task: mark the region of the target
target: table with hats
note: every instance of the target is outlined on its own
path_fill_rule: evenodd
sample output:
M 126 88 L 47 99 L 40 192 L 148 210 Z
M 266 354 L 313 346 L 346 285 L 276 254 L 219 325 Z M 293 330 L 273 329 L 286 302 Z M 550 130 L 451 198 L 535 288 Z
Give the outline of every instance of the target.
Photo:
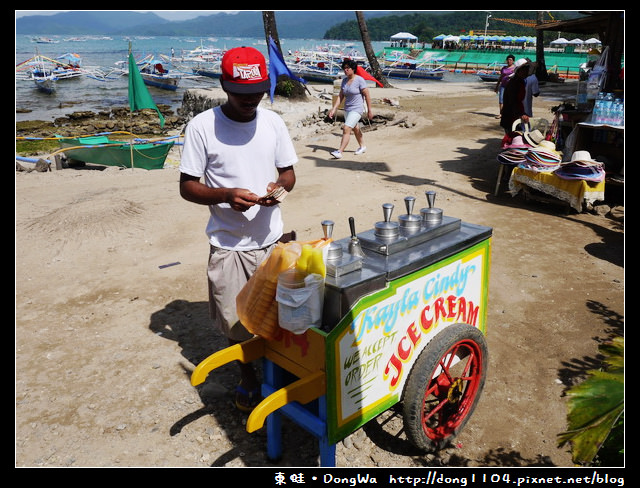
M 564 202 L 577 211 L 582 212 L 585 206 L 591 205 L 595 202 L 604 200 L 605 184 L 605 168 L 603 163 L 593 159 L 587 150 L 577 150 L 568 155 L 558 150 L 554 142 L 537 130 L 515 131 L 505 138 L 497 158 L 500 165 L 494 194 L 498 195 L 504 172 L 509 171 L 509 192 L 514 196 L 521 192 L 530 195 L 532 189 Z

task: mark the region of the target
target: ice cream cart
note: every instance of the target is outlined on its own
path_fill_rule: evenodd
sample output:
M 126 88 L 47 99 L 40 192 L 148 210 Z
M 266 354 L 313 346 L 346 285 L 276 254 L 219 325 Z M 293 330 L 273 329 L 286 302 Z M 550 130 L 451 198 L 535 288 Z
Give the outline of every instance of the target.
M 335 466 L 335 444 L 380 414 L 401 402 L 404 427 L 410 441 L 424 451 L 434 451 L 447 445 L 466 424 L 477 405 L 487 374 L 488 353 L 485 339 L 492 228 L 464 222 L 435 207 L 435 192 L 426 191 L 427 206 L 414 214 L 415 197 L 405 197 L 406 213 L 393 220 L 393 204 L 382 204 L 382 219 L 369 230 L 357 234 L 354 220 L 350 217 L 351 236 L 331 242 L 326 254 L 326 271 L 321 325 L 296 334 L 284 329 L 274 338 L 257 337 L 213 354 L 195 368 L 191 380 L 194 386 L 202 383 L 212 370 L 233 360 L 248 362 L 263 358 L 262 401 L 250 414 L 246 424 L 248 433 L 267 426 L 267 455 L 272 460 L 281 456 L 281 414 L 318 438 L 321 466 Z M 333 221 L 322 222 L 326 238 L 332 238 Z

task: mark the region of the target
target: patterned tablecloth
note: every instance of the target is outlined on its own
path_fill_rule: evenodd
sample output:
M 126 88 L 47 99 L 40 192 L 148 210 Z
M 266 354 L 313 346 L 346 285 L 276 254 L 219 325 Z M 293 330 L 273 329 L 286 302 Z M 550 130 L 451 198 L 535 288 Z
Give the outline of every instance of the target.
M 604 181 L 600 182 L 594 182 L 583 180 L 569 180 L 561 178 L 550 172 L 538 172 L 518 167 L 514 167 L 509 182 L 509 191 L 514 196 L 518 194 L 525 186 L 542 192 L 569 203 L 571 207 L 575 209 L 580 213 L 583 209 L 583 204 L 604 200 L 605 186 Z

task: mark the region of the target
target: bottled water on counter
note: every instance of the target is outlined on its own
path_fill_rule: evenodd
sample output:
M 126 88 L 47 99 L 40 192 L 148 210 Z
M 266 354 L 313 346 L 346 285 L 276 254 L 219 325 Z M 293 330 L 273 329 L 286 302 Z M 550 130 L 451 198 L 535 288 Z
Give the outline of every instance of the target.
M 599 92 L 596 99 L 592 113 L 592 123 L 599 124 L 603 124 L 603 114 L 605 106 L 604 101 L 605 95 L 603 92 Z
M 613 93 L 606 93 L 600 92 L 597 96 L 592 113 L 591 122 L 597 124 L 604 124 L 614 126 L 620 126 L 624 125 L 624 104 L 622 100 L 614 97 Z
M 624 126 L 624 105 L 621 99 L 615 99 L 613 107 L 614 107 L 613 112 L 612 118 L 611 125 L 618 126 Z

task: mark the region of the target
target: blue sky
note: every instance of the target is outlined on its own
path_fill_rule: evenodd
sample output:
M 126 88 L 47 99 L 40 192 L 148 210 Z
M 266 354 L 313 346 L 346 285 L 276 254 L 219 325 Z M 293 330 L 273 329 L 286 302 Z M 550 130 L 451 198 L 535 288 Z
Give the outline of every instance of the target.
M 162 17 L 169 20 L 186 20 L 205 15 L 210 15 L 221 12 L 238 12 L 236 11 L 208 10 L 131 10 L 138 12 L 153 12 Z M 32 15 L 51 15 L 63 12 L 68 12 L 71 10 L 15 10 L 15 18 Z

